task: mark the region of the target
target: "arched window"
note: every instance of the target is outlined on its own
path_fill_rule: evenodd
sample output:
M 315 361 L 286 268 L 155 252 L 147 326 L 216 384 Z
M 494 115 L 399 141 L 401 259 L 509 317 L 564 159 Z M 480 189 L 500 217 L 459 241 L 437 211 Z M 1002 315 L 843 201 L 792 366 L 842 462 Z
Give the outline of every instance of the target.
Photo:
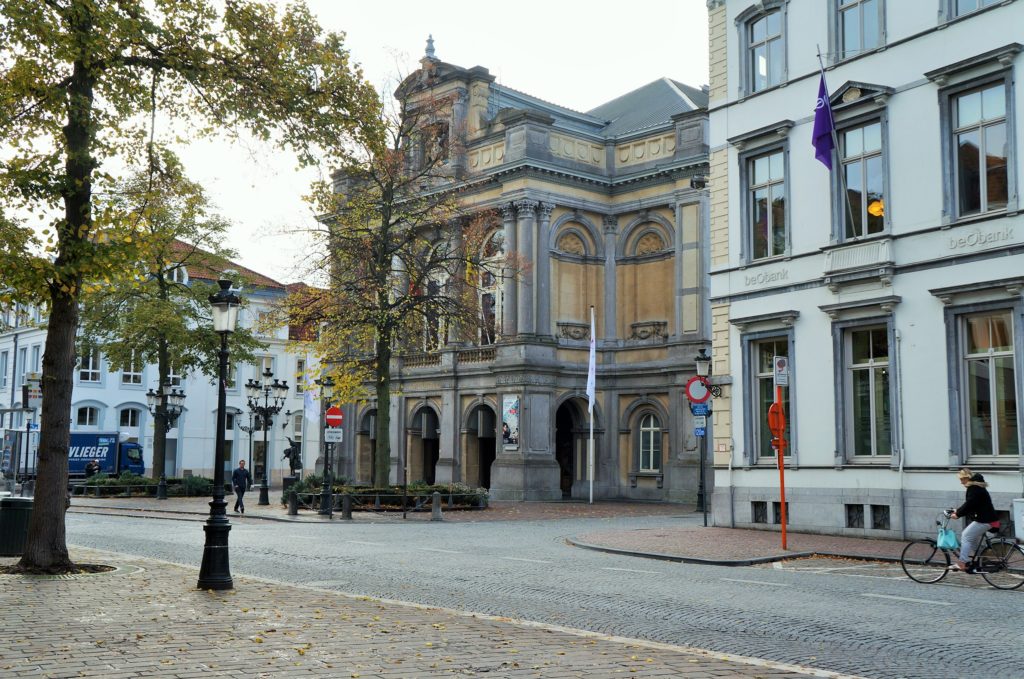
M 502 324 L 503 304 L 502 277 L 502 268 L 505 255 L 505 238 L 503 230 L 499 229 L 493 232 L 485 242 L 481 254 L 478 288 L 480 313 L 480 327 L 479 340 L 482 345 L 494 344 L 499 337 Z
M 76 421 L 76 426 L 82 427 L 85 426 L 97 426 L 99 419 L 99 409 L 95 407 L 87 406 L 85 407 L 77 408 Z
M 657 416 L 652 413 L 646 413 L 640 417 L 640 433 L 638 441 L 638 472 L 656 472 L 660 470 L 661 462 L 661 444 L 662 434 L 660 422 Z

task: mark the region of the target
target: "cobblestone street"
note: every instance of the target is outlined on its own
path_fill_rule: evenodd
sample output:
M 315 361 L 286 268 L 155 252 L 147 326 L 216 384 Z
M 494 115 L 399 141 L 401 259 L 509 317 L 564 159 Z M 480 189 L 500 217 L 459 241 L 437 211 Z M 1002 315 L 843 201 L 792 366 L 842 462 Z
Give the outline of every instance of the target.
M 162 676 L 182 678 L 204 676 L 274 677 L 281 676 L 379 677 L 726 677 L 771 678 L 798 675 L 773 663 L 732 662 L 719 654 L 689 653 L 665 645 L 613 639 L 604 635 L 566 632 L 552 627 L 342 595 L 338 593 L 236 577 L 236 590 L 225 592 L 196 591 L 196 571 L 187 567 L 77 548 L 73 554 L 76 561 L 117 565 L 116 573 L 52 578 L 0 576 L 0 606 L 3 610 L 6 643 L 0 645 L 0 677 L 121 677 Z

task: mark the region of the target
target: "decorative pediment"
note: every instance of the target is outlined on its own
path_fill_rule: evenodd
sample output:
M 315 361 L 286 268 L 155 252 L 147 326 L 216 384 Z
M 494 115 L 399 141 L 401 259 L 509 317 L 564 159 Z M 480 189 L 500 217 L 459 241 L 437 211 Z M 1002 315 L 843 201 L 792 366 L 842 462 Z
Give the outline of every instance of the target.
M 894 88 L 881 85 L 855 81 L 847 81 L 830 95 L 830 101 L 833 111 L 844 108 L 870 103 L 877 105 L 884 105 L 888 99 L 894 92 Z
M 760 326 L 765 328 L 792 327 L 801 313 L 797 310 L 781 310 L 783 311 L 772 312 L 744 317 L 732 318 L 728 321 L 733 325 L 741 332 L 745 332 L 749 329 Z
M 995 299 L 1008 297 L 1013 298 L 1019 298 L 1024 290 L 1024 277 L 1013 277 L 987 281 L 975 282 L 966 284 L 930 289 L 929 292 L 947 306 L 956 303 L 960 298 L 979 295 Z
M 818 306 L 823 311 L 833 320 L 838 320 L 845 317 L 870 312 L 891 315 L 896 307 L 901 301 L 901 296 L 890 295 L 885 297 L 858 300 Z
M 790 130 L 795 124 L 792 120 L 787 119 L 727 139 L 728 143 L 741 150 L 749 145 L 755 145 L 758 143 L 768 143 L 782 139 L 787 137 Z
M 996 66 L 1004 68 L 1010 67 L 1017 55 L 1024 47 L 1021 43 L 1014 42 L 934 70 L 924 73 L 925 77 L 942 87 L 949 83 L 950 78 L 974 69 L 984 67 L 992 68 Z

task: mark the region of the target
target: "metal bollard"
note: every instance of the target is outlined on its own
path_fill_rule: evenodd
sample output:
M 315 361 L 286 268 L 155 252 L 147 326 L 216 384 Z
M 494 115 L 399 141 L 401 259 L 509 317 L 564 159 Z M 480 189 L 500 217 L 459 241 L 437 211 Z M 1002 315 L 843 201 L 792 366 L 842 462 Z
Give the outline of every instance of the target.
M 381 508 L 381 503 L 379 494 L 375 495 L 375 501 L 374 508 L 379 511 Z
M 345 493 L 342 497 L 342 514 L 341 518 L 344 520 L 352 520 L 352 498 L 349 493 Z
M 290 516 L 298 516 L 298 504 L 297 497 L 296 493 L 292 492 L 288 496 L 288 505 L 287 514 Z
M 436 490 L 432 495 L 432 512 L 431 521 L 442 521 L 441 494 Z

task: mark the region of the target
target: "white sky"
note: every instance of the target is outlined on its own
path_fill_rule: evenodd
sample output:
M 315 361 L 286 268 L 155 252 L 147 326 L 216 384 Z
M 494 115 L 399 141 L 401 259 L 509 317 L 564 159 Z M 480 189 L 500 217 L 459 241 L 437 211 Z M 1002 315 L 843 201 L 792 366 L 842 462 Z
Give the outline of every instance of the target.
M 569 108 L 584 111 L 664 76 L 697 86 L 708 83 L 706 0 L 634 0 L 630 2 L 567 0 L 521 0 L 491 5 L 461 0 L 376 0 L 306 0 L 326 30 L 346 32 L 346 45 L 372 85 L 392 91 L 399 77 L 415 70 L 424 52 L 427 35 L 433 34 L 437 59 L 463 67 L 484 66 L 500 83 Z M 228 245 L 239 252 L 238 263 L 285 283 L 299 279 L 294 263 L 302 256 L 303 240 L 294 232 L 312 223 L 312 214 L 301 198 L 315 174 L 297 172 L 295 159 L 264 144 L 233 145 L 210 140 L 179 150 L 191 177 L 202 182 L 222 214 L 235 223 Z

